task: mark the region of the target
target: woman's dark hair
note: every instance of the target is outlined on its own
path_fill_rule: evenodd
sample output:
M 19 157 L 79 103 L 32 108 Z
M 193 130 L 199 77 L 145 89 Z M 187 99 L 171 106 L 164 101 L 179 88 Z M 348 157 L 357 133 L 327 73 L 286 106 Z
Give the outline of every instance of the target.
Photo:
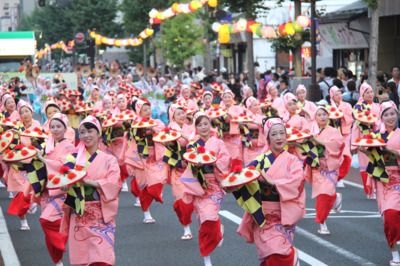
M 334 80 L 333 78 L 333 85 L 339 88 L 339 89 L 343 89 L 344 85 L 343 87 L 343 82 L 339 79 L 335 78 Z
M 138 99 L 137 99 L 133 101 L 132 101 L 131 105 L 131 109 L 136 112 L 141 110 L 136 110 L 136 103 Z M 147 99 L 140 99 L 142 100 L 146 103 L 143 105 L 146 105 L 151 106 L 150 101 L 149 103 Z
M 169 113 L 169 111 L 171 107 L 171 105 L 169 105 L 167 110 L 167 114 L 170 114 Z M 183 107 L 180 107 L 176 108 L 176 110 L 179 109 L 184 110 Z M 168 115 L 168 119 L 169 119 L 169 115 Z M 170 120 L 169 122 L 171 122 Z
M 198 125 L 203 118 L 205 118 L 209 120 L 211 122 L 210 118 L 206 115 L 199 115 L 201 116 L 197 117 L 195 121 L 193 122 L 195 122 L 195 126 L 199 126 Z
M 356 85 L 355 81 L 351 80 L 350 79 L 347 83 L 347 87 L 348 91 L 356 91 Z
M 395 106 L 399 106 L 399 103 L 400 105 L 399 97 L 397 89 L 397 86 L 395 82 L 389 82 L 386 84 L 386 88 L 390 89 L 390 91 L 389 96 L 392 101 L 397 105 Z
M 62 123 L 62 124 L 66 129 L 67 127 L 67 126 L 61 119 L 57 118 L 53 118 L 52 121 L 55 120 L 56 120 Z M 50 123 L 51 125 L 51 122 Z
M 94 129 L 98 132 L 96 133 L 100 133 L 97 127 L 93 124 L 89 122 L 86 122 L 82 124 L 83 127 L 88 130 L 90 129 Z
M 60 107 L 56 104 L 54 103 L 50 103 L 52 104 L 47 105 L 45 109 L 45 114 L 47 114 L 47 109 L 50 107 L 54 107 L 58 109 L 60 111 L 61 111 Z

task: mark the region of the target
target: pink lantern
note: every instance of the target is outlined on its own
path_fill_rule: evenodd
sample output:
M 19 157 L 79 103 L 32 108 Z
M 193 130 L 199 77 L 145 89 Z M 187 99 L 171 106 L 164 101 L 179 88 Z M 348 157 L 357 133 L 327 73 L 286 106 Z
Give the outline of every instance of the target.
M 273 27 L 269 26 L 264 26 L 261 31 L 262 35 L 263 38 L 272 39 L 277 37 L 276 33 Z
M 301 27 L 305 28 L 309 26 L 310 24 L 310 19 L 306 16 L 301 15 L 297 17 L 296 21 Z

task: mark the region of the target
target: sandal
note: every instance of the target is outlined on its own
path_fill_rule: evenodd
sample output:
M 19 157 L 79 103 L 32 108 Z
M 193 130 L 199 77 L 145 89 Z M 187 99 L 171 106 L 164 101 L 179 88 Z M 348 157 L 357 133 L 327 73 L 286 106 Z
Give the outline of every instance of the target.
M 144 219 L 143 222 L 145 224 L 151 224 L 155 223 L 155 219 L 153 218 L 146 218 L 148 219 Z
M 181 235 L 181 240 L 191 240 L 193 238 L 192 234 L 188 233 L 190 234 L 184 234 L 182 237 Z
M 331 234 L 329 230 L 327 229 L 318 229 L 318 234 L 323 235 L 330 235 Z

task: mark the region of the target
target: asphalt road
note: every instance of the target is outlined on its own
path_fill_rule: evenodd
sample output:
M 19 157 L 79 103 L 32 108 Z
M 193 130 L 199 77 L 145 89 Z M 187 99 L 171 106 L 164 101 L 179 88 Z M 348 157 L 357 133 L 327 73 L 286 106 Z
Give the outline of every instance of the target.
M 307 185 L 307 216 L 297 225 L 295 237 L 295 245 L 300 251 L 301 265 L 388 265 L 391 257 L 383 232 L 383 225 L 374 200 L 367 200 L 359 187 L 346 186 L 337 190 L 343 193 L 344 200 L 342 213 L 336 214 L 332 212 L 327 222 L 331 235 L 323 236 L 316 234 L 318 227 L 314 221 L 314 202 L 310 197 L 310 190 Z M 165 201 L 163 205 L 156 203 L 151 210 L 153 217 L 157 220 L 155 224 L 142 224 L 143 217 L 140 208 L 134 207 L 134 197 L 129 193 L 124 192 L 120 194 L 120 203 L 117 224 L 116 247 L 116 265 L 127 266 L 133 265 L 142 266 L 163 265 L 170 266 L 203 265 L 198 249 L 197 234 L 198 225 L 195 216 L 192 228 L 195 237 L 190 241 L 183 241 L 179 239 L 183 232 L 172 209 L 172 199 L 170 187 L 166 187 L 164 194 Z M 247 243 L 236 234 L 237 225 L 243 212 L 236 204 L 232 195 L 228 194 L 223 203 L 221 211 L 222 222 L 225 227 L 225 236 L 223 246 L 215 250 L 211 257 L 214 265 L 258 265 L 255 247 Z M 21 265 L 37 266 L 52 265 L 44 243 L 44 238 L 38 221 L 39 213 L 27 216 L 32 230 L 26 232 L 20 231 L 18 218 L 5 215 L 7 226 Z M 9 202 L 5 189 L 0 189 L 0 204 L 4 214 Z M 64 255 L 64 265 L 68 265 L 68 254 Z M 349 180 L 357 180 L 354 176 Z

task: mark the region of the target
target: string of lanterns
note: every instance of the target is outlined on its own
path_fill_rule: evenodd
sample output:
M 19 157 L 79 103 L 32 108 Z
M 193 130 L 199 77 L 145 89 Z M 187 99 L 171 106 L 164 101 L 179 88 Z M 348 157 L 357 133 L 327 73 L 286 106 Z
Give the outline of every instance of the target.
M 251 32 L 260 37 L 268 39 L 274 39 L 278 37 L 294 36 L 295 34 L 303 31 L 310 26 L 310 20 L 307 16 L 299 15 L 295 21 L 291 21 L 280 25 L 278 27 L 274 27 L 269 25 L 263 25 L 260 23 L 242 18 L 232 24 L 215 22 L 212 25 L 212 30 L 218 34 L 218 42 L 221 44 L 228 44 L 230 41 L 230 33 Z
M 193 0 L 188 3 L 174 3 L 168 8 L 162 11 L 160 11 L 154 8 L 149 12 L 149 21 L 151 25 L 155 25 L 160 24 L 165 20 L 179 14 L 187 14 L 195 12 L 201 8 L 207 3 L 209 7 L 214 8 L 218 5 L 218 0 Z
M 150 28 L 146 28 L 140 33 L 138 37 L 130 38 L 126 38 L 122 39 L 105 37 L 100 34 L 99 34 L 94 31 L 90 31 L 89 36 L 93 39 L 95 40 L 95 44 L 97 45 L 101 45 L 103 44 L 113 46 L 123 47 L 130 46 L 138 46 L 142 44 L 144 40 L 150 37 L 154 34 L 154 30 Z
M 45 44 L 45 47 L 39 50 L 35 53 L 35 57 L 38 59 L 40 59 L 44 56 L 50 53 L 52 50 L 57 49 L 62 49 L 64 52 L 69 54 L 73 52 L 71 51 L 74 46 L 75 45 L 73 41 L 69 42 L 68 45 L 63 42 L 64 41 L 59 41 L 51 45 L 47 44 Z

